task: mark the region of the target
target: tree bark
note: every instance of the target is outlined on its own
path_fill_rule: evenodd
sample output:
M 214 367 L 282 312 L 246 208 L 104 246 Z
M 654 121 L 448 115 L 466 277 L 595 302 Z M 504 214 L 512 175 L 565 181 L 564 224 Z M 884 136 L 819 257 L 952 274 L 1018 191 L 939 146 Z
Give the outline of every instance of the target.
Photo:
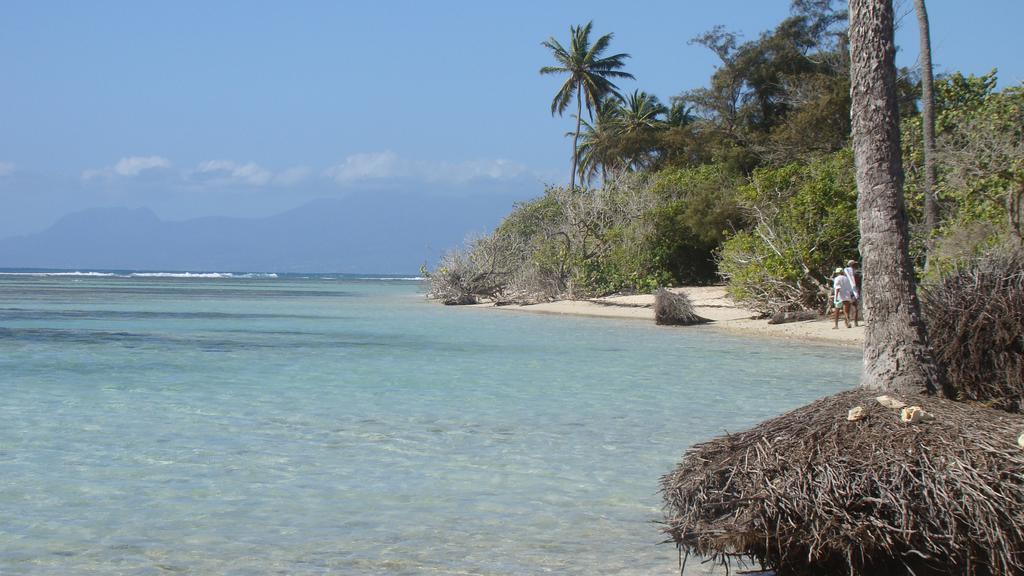
M 581 129 L 582 95 L 581 97 L 582 84 L 577 86 L 576 94 L 577 92 L 577 121 L 573 144 L 572 163 L 570 186 L 570 191 L 575 191 L 575 179 L 577 170 L 578 158 L 578 141 Z
M 862 294 L 870 317 L 865 336 L 862 386 L 904 393 L 935 393 L 939 387 L 939 373 L 928 345 L 908 251 L 909 238 L 903 194 L 903 175 L 900 155 L 898 105 L 896 96 L 895 45 L 893 35 L 893 10 L 891 0 L 849 0 L 851 56 L 851 113 L 858 193 L 858 214 L 863 275 L 871 287 Z
M 1019 244 L 1024 245 L 1024 182 L 1020 182 L 1016 189 L 1010 191 L 1008 201 L 1008 210 L 1009 224 L 1011 232 L 1016 238 Z
M 930 28 L 924 0 L 914 0 L 919 29 L 919 48 L 921 64 L 922 102 L 922 115 L 924 170 L 923 188 L 924 196 L 924 215 L 926 234 L 930 235 L 939 223 L 939 210 L 935 188 L 936 177 L 935 158 L 935 128 L 933 68 L 930 45 Z

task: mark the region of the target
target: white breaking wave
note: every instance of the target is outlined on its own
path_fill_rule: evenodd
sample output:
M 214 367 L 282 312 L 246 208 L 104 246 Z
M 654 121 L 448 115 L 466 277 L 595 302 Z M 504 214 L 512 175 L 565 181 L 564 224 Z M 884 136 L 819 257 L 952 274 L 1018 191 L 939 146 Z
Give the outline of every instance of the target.
M 418 277 L 362 277 L 356 278 L 357 280 L 372 281 L 421 281 L 426 279 L 425 277 L 421 277 L 417 276 Z
M 278 278 L 277 273 L 241 273 L 243 274 L 213 272 L 209 273 L 175 272 L 138 272 L 123 274 L 109 272 L 81 271 L 69 271 L 67 272 L 0 272 L 0 276 L 56 277 L 105 277 L 128 278 L 175 278 L 198 279 L 229 279 L 233 278 L 244 279 L 271 279 Z
M 131 273 L 127 277 L 142 278 L 203 278 L 210 279 L 229 278 L 234 276 L 229 273 L 192 273 L 186 272 L 182 273 L 162 272 L 147 272 L 143 273 Z
M 119 277 L 122 276 L 114 273 L 98 272 L 83 272 L 75 271 L 73 272 L 0 272 L 0 275 L 7 276 L 21 276 L 44 277 L 62 276 L 77 277 Z
M 128 277 L 145 278 L 179 278 L 212 279 L 237 278 L 245 279 L 264 278 L 276 278 L 279 276 L 275 273 L 248 273 L 242 274 L 210 272 L 212 273 L 197 273 L 185 272 L 181 273 L 169 272 L 140 272 L 136 273 L 131 273 Z

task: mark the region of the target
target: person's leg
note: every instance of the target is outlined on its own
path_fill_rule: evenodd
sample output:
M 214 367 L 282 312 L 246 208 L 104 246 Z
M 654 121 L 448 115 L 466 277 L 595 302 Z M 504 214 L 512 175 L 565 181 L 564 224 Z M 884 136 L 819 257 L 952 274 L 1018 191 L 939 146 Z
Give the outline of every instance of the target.
M 851 304 L 853 313 L 854 326 L 859 326 L 859 298 L 854 300 L 853 300 Z
M 845 324 L 847 328 L 851 328 L 850 317 L 850 301 L 843 301 L 843 309 Z
M 840 311 L 840 307 L 837 303 L 833 302 L 834 329 L 838 329 L 838 322 Z

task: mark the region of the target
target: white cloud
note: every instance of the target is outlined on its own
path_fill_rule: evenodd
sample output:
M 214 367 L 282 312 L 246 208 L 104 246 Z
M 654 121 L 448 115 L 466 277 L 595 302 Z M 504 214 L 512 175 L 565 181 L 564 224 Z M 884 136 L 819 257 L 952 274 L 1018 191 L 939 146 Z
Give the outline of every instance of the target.
M 268 184 L 274 176 L 271 172 L 253 162 L 242 164 L 227 160 L 213 160 L 200 163 L 194 172 L 201 179 L 221 183 L 240 183 L 255 186 L 262 186 Z
M 343 183 L 361 180 L 374 179 L 399 178 L 408 176 L 407 168 L 395 153 L 390 151 L 375 153 L 361 153 L 348 156 L 342 163 L 331 167 L 326 170 L 325 174 L 339 183 Z
M 4 162 L 0 161 L 0 176 L 5 176 L 10 174 L 14 172 L 16 168 L 15 164 L 10 162 Z
M 148 171 L 169 169 L 171 165 L 169 160 L 160 156 L 132 156 L 121 158 L 113 167 L 85 169 L 80 177 L 84 180 L 91 180 L 100 178 L 123 177 L 130 178 L 139 176 Z
M 171 163 L 165 158 L 158 156 L 150 156 L 142 157 L 134 156 L 120 159 L 113 169 L 115 173 L 121 176 L 134 177 L 147 170 L 169 168 Z
M 301 166 L 288 168 L 280 172 L 276 173 L 253 162 L 241 163 L 228 160 L 212 160 L 199 163 L 195 169 L 186 174 L 186 178 L 192 181 L 212 185 L 244 185 L 258 187 L 270 185 L 290 186 L 299 183 L 310 175 L 311 169 Z
M 361 153 L 348 156 L 341 163 L 327 169 L 323 174 L 340 184 L 371 180 L 396 179 L 413 179 L 434 182 L 461 183 L 476 179 L 503 179 L 515 177 L 526 172 L 525 166 L 503 159 L 465 161 L 461 162 L 435 162 L 405 159 L 390 151 L 370 153 Z
M 125 156 L 112 166 L 86 169 L 80 174 L 83 181 L 159 177 L 163 180 L 198 189 L 225 187 L 291 187 L 307 181 L 315 171 L 306 166 L 292 166 L 276 172 L 257 163 L 218 159 L 200 162 L 190 169 L 173 169 L 171 161 L 161 156 Z M 480 180 L 503 180 L 510 179 L 529 173 L 522 164 L 502 159 L 483 159 L 453 162 L 416 160 L 401 157 L 391 150 L 380 152 L 369 152 L 350 155 L 341 162 L 324 170 L 323 175 L 341 185 L 374 181 L 416 181 L 429 183 L 460 184 Z M 14 164 L 0 162 L 0 177 L 14 170 Z

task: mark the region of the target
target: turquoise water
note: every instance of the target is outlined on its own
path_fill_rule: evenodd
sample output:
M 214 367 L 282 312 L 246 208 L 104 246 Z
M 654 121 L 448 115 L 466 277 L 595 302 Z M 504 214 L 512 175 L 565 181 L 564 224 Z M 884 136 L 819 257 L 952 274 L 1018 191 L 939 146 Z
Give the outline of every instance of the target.
M 557 317 L 434 305 L 424 301 L 418 282 L 327 278 L 187 278 L 0 275 L 0 573 L 43 575 L 124 574 L 677 574 L 676 550 L 660 542 L 658 480 L 693 442 L 743 427 L 857 382 L 859 351 L 736 338 L 703 328 L 661 328 L 637 321 Z

